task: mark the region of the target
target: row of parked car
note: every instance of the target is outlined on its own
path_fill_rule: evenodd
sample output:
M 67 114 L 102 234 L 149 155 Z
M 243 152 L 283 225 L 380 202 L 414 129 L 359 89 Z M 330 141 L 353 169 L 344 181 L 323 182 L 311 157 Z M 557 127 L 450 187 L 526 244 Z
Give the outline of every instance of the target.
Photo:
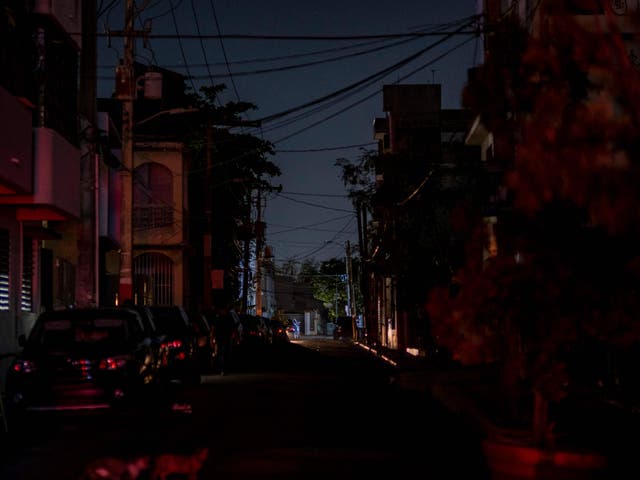
M 57 410 L 111 408 L 128 405 L 173 383 L 200 382 L 200 374 L 214 367 L 216 342 L 213 315 L 188 312 L 180 306 L 145 306 L 131 305 L 124 307 L 96 308 L 83 308 L 44 312 L 38 318 L 28 336 L 22 335 L 19 339 L 21 348 L 9 368 L 6 378 L 6 397 L 9 411 L 17 414 L 30 410 Z M 236 319 L 238 334 L 235 339 L 239 347 L 249 348 L 289 341 L 285 325 L 275 320 L 248 314 L 240 314 Z

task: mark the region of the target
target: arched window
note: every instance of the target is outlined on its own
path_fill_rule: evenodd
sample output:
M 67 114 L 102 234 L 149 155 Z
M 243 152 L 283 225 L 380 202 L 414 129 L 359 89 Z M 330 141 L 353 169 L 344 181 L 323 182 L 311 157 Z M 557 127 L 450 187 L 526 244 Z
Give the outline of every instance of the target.
M 134 214 L 134 229 L 148 229 L 168 226 L 173 223 L 173 179 L 171 171 L 166 167 L 157 163 L 149 162 L 141 165 L 136 168 L 133 175 L 134 183 L 133 194 Z
M 135 257 L 133 264 L 134 281 L 133 290 L 135 303 L 149 305 L 173 305 L 174 270 L 172 260 L 168 257 L 159 253 L 146 253 Z

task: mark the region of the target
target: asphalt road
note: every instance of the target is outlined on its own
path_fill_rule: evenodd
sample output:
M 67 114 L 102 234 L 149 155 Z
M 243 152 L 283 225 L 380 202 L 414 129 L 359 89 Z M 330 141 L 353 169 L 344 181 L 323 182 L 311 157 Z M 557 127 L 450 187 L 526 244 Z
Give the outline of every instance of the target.
M 302 340 L 234 358 L 233 368 L 224 376 L 203 372 L 201 384 L 181 388 L 171 402 L 176 404 L 176 410 L 154 405 L 120 414 L 99 412 L 42 417 L 5 439 L 0 456 L 0 480 L 77 480 L 88 463 L 101 458 L 129 459 L 144 455 L 189 454 L 200 447 L 208 447 L 208 455 L 198 472 L 197 479 L 302 479 L 405 478 L 417 476 L 430 479 L 473 478 L 479 480 L 488 478 L 476 434 L 466 424 L 423 393 L 400 391 L 392 381 L 393 368 L 368 352 L 346 341 L 327 339 Z M 188 477 L 175 473 L 164 480 L 177 480 Z M 149 471 L 142 471 L 139 480 L 150 479 Z

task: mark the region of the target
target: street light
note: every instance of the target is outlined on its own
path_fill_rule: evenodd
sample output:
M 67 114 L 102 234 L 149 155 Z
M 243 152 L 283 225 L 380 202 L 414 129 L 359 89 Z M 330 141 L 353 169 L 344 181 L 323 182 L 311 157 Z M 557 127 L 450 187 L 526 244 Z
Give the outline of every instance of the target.
M 135 123 L 135 127 L 141 125 L 153 119 L 163 115 L 173 115 L 178 114 L 193 113 L 201 111 L 197 108 L 188 107 L 190 108 L 174 108 L 160 111 L 142 120 Z

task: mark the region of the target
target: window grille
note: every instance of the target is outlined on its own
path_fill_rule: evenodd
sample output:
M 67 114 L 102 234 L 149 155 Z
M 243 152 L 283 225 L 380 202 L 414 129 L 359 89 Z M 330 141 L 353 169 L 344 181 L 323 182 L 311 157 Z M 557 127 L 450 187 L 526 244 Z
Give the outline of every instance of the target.
M 148 305 L 173 305 L 174 274 L 173 261 L 165 255 L 158 253 L 147 253 L 137 256 L 134 260 L 134 294 L 136 303 Z
M 4 311 L 9 310 L 10 278 L 10 241 L 9 230 L 0 228 L 0 311 Z
M 34 269 L 33 267 L 35 263 L 34 253 L 35 251 L 33 241 L 31 238 L 24 238 L 23 245 L 23 265 L 22 274 L 21 297 L 21 310 L 29 312 L 33 311 L 33 279 Z
M 133 225 L 135 230 L 143 230 L 171 226 L 174 221 L 174 212 L 173 207 L 164 205 L 153 205 L 155 206 L 133 207 Z

